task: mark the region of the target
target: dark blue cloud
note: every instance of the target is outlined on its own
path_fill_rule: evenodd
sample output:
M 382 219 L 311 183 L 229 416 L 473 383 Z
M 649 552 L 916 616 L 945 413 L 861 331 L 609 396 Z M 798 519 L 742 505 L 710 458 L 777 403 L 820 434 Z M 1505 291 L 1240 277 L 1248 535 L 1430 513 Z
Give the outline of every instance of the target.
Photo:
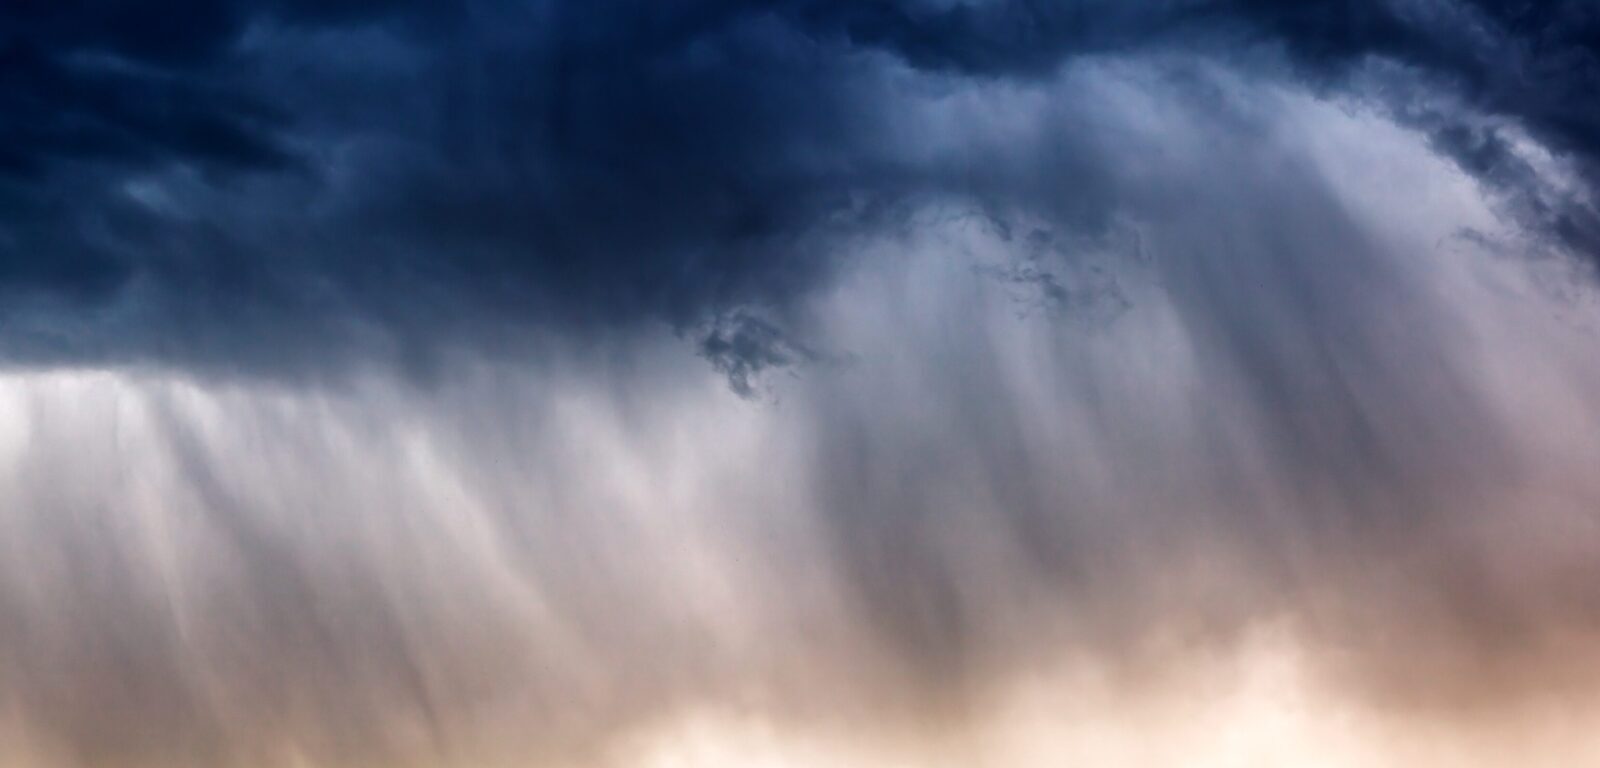
M 331 348 L 373 347 L 357 328 L 377 328 L 392 351 L 515 336 L 514 328 L 553 324 L 575 333 L 623 331 L 651 322 L 692 329 L 750 306 L 781 307 L 828 278 L 856 233 L 883 227 L 919 197 L 963 195 L 980 206 L 1028 198 L 1036 182 L 910 160 L 886 124 L 885 73 L 920 70 L 936 77 L 1039 81 L 1076 54 L 1161 48 L 1270 68 L 1319 88 L 1354 87 L 1351 73 L 1373 60 L 1395 63 L 1470 114 L 1504 117 L 1593 176 L 1600 145 L 1600 19 L 1587 3 L 1202 0 L 953 3 L 821 0 L 383 3 L 234 0 L 230 2 L 23 2 L 0 9 L 0 291 L 30 300 L 10 303 L 0 350 L 13 363 L 91 358 L 277 367 L 294 358 L 317 366 Z M 1423 120 L 1396 103 L 1469 171 L 1503 186 L 1527 182 L 1515 158 L 1460 115 L 1431 112 Z M 1592 209 L 1548 199 L 1530 220 L 1579 251 L 1600 242 Z M 1082 212 L 1112 206 L 1087 185 L 1069 207 Z M 174 178 L 187 185 L 184 200 L 173 199 Z

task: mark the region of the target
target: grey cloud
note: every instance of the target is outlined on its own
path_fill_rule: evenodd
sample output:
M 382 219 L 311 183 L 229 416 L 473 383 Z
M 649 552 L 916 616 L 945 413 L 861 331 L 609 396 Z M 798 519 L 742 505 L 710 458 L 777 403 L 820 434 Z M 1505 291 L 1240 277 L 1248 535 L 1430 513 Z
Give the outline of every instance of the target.
M 444 764 L 627 765 L 609 751 L 653 724 L 706 705 L 760 712 L 779 723 L 838 722 L 867 742 L 907 720 L 949 739 L 987 715 L 994 689 L 1036 676 L 1054 654 L 1078 655 L 1135 691 L 1226 652 L 1257 626 L 1288 623 L 1318 672 L 1339 682 L 1339 710 L 1372 708 L 1455 735 L 1473 731 L 1459 712 L 1580 701 L 1595 680 L 1594 541 L 1584 522 L 1597 497 L 1588 432 L 1600 415 L 1583 397 L 1600 377 L 1583 331 L 1549 315 L 1539 292 L 1511 292 L 1466 263 L 1521 274 L 1519 264 L 1411 248 L 1464 226 L 1496 226 L 1492 214 L 1448 197 L 1459 181 L 1416 135 L 1292 95 L 1262 111 L 1272 85 L 1232 82 L 1249 100 L 1167 98 L 1188 83 L 1098 72 L 1031 102 L 1135 99 L 1099 112 L 1104 135 L 1073 133 L 1133 215 L 1098 240 L 1130 305 L 1109 323 L 1017 312 L 1008 284 L 972 278 L 973 265 L 1014 259 L 1018 238 L 1035 241 L 1031 263 L 1066 273 L 1084 250 L 1050 246 L 1027 218 L 926 212 L 787 322 L 821 347 L 859 350 L 856 364 L 772 380 L 780 408 L 738 399 L 670 333 L 608 345 L 602 355 L 561 339 L 524 362 L 462 365 L 427 391 L 380 376 L 333 388 L 106 373 L 23 373 L 0 378 L 0 403 L 20 414 L 0 431 L 0 530 L 11 549 L 0 561 L 0 680 L 47 765 Z M 731 316 L 710 331 L 730 348 L 795 344 L 758 316 Z M 1213 147 L 1186 166 L 1140 167 L 1154 143 Z M 1346 176 L 1321 167 L 1297 119 L 1328 128 Z M 1183 131 L 1132 131 L 1145 96 Z M 1363 165 L 1399 159 L 1407 186 L 1387 190 Z M 1442 201 L 1400 209 L 1383 195 Z M 1510 385 L 1482 356 L 1520 371 Z
M 652 323 L 687 330 L 742 308 L 779 311 L 836 277 L 863 235 L 891 229 L 927 201 L 960 197 L 979 207 L 1002 208 L 1050 189 L 1065 227 L 1094 227 L 1121 202 L 1101 197 L 1092 175 L 1072 190 L 1031 169 L 1060 160 L 1009 155 L 975 134 L 964 147 L 921 134 L 917 117 L 966 81 L 1013 90 L 1052 80 L 1073 56 L 1179 53 L 1249 71 L 1365 93 L 1372 83 L 1350 74 L 1371 58 L 1395 62 L 1471 114 L 1500 116 L 1586 168 L 1592 146 L 1581 91 L 1592 64 L 1591 17 L 1576 3 L 1541 12 L 1500 4 L 1173 2 L 1002 3 L 697 2 L 678 4 L 474 3 L 454 6 L 234 3 L 153 12 L 118 3 L 7 10 L 6 175 L 0 186 L 8 211 L 0 228 L 0 273 L 17 296 L 3 343 L 12 362 L 134 361 L 248 373 L 338 369 L 335 359 L 395 361 L 422 371 L 455 346 L 507 351 L 540 328 L 581 335 L 627 333 Z M 1582 253 L 1593 242 L 1594 212 L 1580 200 L 1552 199 L 1528 222 Z M 1517 190 L 1525 180 L 1485 166 L 1492 158 L 1463 144 L 1459 114 L 1422 124 L 1470 171 Z M 166 21 L 189 17 L 182 36 Z
M 755 712 L 781 723 L 840 722 L 860 739 L 892 741 L 896 726 L 958 735 L 992 712 L 996 693 L 1066 653 L 1136 690 L 1224 653 L 1261 626 L 1282 626 L 1348 705 L 1467 734 L 1459 713 L 1577 702 L 1597 690 L 1595 364 L 1589 305 L 1539 291 L 1541 254 L 1567 267 L 1587 248 L 1587 103 L 1552 95 L 1585 82 L 1591 18 L 1576 4 L 1541 11 L 1487 3 L 471 3 L 457 12 L 276 3 L 200 7 L 190 36 L 159 23 L 101 26 L 43 10 L 5 11 L 10 51 L 46 77 L 0 81 L 0 100 L 31 107 L 0 122 L 16 153 L 0 179 L 0 407 L 0 736 L 0 762 L 49 765 L 627 764 L 610 750 L 699 706 Z M 1557 60 L 1572 69 L 1549 90 L 1513 87 Z M 1587 279 L 1560 272 L 1565 291 L 1593 299 Z

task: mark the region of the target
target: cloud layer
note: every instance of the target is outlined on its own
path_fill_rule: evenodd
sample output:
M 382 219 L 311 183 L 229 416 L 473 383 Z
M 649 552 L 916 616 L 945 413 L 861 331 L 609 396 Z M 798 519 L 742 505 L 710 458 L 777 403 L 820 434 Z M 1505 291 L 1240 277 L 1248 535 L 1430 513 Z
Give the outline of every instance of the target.
M 547 335 L 511 357 L 458 356 L 423 389 L 383 368 L 325 383 L 81 367 L 14 371 L 1 385 L 5 586 L 0 607 L 8 760 L 22 765 L 668 765 L 763 755 L 778 765 L 1056 764 L 1068 759 L 1159 765 L 1173 757 L 1126 734 L 1145 729 L 1221 761 L 1339 755 L 1355 763 L 1492 764 L 1508 754 L 1573 754 L 1585 737 L 1561 725 L 1595 708 L 1597 506 L 1592 295 L 1571 282 L 1570 262 L 1522 255 L 1544 237 L 1504 211 L 1504 195 L 1437 153 L 1430 137 L 1369 103 L 1324 101 L 1282 81 L 1179 59 L 1102 57 L 1026 85 L 946 87 L 914 116 L 927 148 L 972 147 L 992 178 L 1037 184 L 1005 205 L 932 195 L 884 228 L 854 235 L 858 256 L 826 288 L 722 320 L 703 341 L 660 327 L 623 336 Z M 1182 727 L 1201 707 L 1220 713 L 1210 730 Z M 1081 208 L 1072 193 L 1088 189 L 1115 205 Z M 1061 722 L 1062 701 L 1101 703 Z M 1287 697 L 1316 715 L 1297 721 L 1281 707 Z
M 379 4 L 240 2 L 149 7 L 135 3 L 21 4 L 4 11 L 0 186 L 0 277 L 9 296 L 4 344 L 8 360 L 175 364 L 263 374 L 340 369 L 339 359 L 397 361 L 425 373 L 442 346 L 514 350 L 542 328 L 581 334 L 631 333 L 655 323 L 695 333 L 751 306 L 781 313 L 851 262 L 860 237 L 902 224 L 909 209 L 952 199 L 1002 215 L 1022 211 L 1060 226 L 1092 229 L 1123 205 L 1071 153 L 1055 156 L 1074 117 L 1041 112 L 1033 126 L 953 127 L 960 141 L 919 121 L 957 93 L 1023 89 L 1053 80 L 1075 58 L 1194 56 L 1295 85 L 1367 99 L 1423 130 L 1468 172 L 1504 188 L 1528 224 L 1587 261 L 1597 242 L 1592 193 L 1595 123 L 1596 19 L 1585 3 L 1373 2 L 941 2 L 694 2 Z M 1517 146 L 1540 146 L 1573 178 L 1552 189 Z
M 308 3 L 15 3 L 0 14 L 0 765 L 28 766 L 703 765 L 1164 765 L 1190 757 L 1224 764 L 1481 765 L 1580 759 L 1600 700 L 1600 405 L 1596 269 L 1597 15 L 1581 2 L 904 2 Z

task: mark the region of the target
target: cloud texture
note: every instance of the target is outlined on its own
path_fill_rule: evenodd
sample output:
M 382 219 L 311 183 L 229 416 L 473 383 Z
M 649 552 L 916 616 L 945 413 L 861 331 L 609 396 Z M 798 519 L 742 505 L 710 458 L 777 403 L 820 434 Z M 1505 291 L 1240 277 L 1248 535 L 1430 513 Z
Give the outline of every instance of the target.
M 1060 162 L 973 137 L 957 143 L 909 119 L 964 89 L 1021 89 L 1052 80 L 1069 61 L 1092 56 L 1197 57 L 1328 93 L 1346 91 L 1422 128 L 1468 171 L 1522 198 L 1525 218 L 1586 258 L 1596 243 L 1591 195 L 1596 117 L 1583 94 L 1596 87 L 1595 19 L 1587 5 L 1466 2 L 845 3 L 696 1 L 681 3 L 204 3 L 150 9 L 141 3 L 20 3 L 4 11 L 4 210 L 0 262 L 9 294 L 6 345 L 14 360 L 155 362 L 256 369 L 326 367 L 331 356 L 388 357 L 424 366 L 441 344 L 515 346 L 528 323 L 583 333 L 630 332 L 643 322 L 690 330 L 748 304 L 783 308 L 827 280 L 855 247 L 852 238 L 900 223 L 909 208 L 951 199 L 1004 216 L 1023 211 L 1068 227 L 1094 227 L 1122 202 Z M 1569 168 L 1573 186 L 1546 191 L 1516 141 L 1535 142 Z
M 0 764 L 24 766 L 887 765 L 1379 765 L 1568 764 L 1595 747 L 1579 724 L 1600 712 L 1600 364 L 1595 286 L 1600 18 L 1585 2 L 759 2 L 13 3 L 0 14 Z

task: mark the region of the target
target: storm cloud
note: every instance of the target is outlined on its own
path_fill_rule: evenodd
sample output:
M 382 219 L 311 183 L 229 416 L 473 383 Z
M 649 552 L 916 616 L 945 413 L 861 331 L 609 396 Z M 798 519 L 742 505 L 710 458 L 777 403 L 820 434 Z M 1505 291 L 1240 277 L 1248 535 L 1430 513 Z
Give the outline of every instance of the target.
M 631 333 L 653 323 L 695 334 L 748 307 L 781 312 L 850 263 L 861 235 L 895 227 L 920 206 L 957 201 L 999 217 L 1023 213 L 1091 232 L 1124 204 L 1072 159 L 1049 154 L 1065 143 L 1051 113 L 1010 130 L 1031 149 L 930 135 L 914 119 L 969 87 L 1009 89 L 1051 80 L 1074 58 L 1107 55 L 1194 57 L 1307 87 L 1374 101 L 1421 127 L 1471 174 L 1506 187 L 1531 223 L 1589 260 L 1597 236 L 1591 199 L 1595 128 L 1596 18 L 1584 3 L 1104 3 L 696 2 L 679 3 L 210 3 L 154 8 L 142 3 L 12 3 L 3 13 L 3 214 L 0 261 L 8 294 L 5 342 L 9 359 L 201 365 L 253 373 L 337 367 L 333 359 L 372 358 L 426 368 L 443 345 L 513 349 L 540 327 L 587 334 Z M 1548 190 L 1508 143 L 1523 135 L 1577 175 L 1577 186 Z
M 20 1 L 0 8 L 0 764 L 32 766 L 996 766 L 1229 764 L 1384 765 L 1567 764 L 1597 755 L 1582 725 L 1600 714 L 1600 298 L 1593 273 L 1600 262 L 1600 14 L 1585 2 L 1151 0 L 912 0 L 53 3 Z

